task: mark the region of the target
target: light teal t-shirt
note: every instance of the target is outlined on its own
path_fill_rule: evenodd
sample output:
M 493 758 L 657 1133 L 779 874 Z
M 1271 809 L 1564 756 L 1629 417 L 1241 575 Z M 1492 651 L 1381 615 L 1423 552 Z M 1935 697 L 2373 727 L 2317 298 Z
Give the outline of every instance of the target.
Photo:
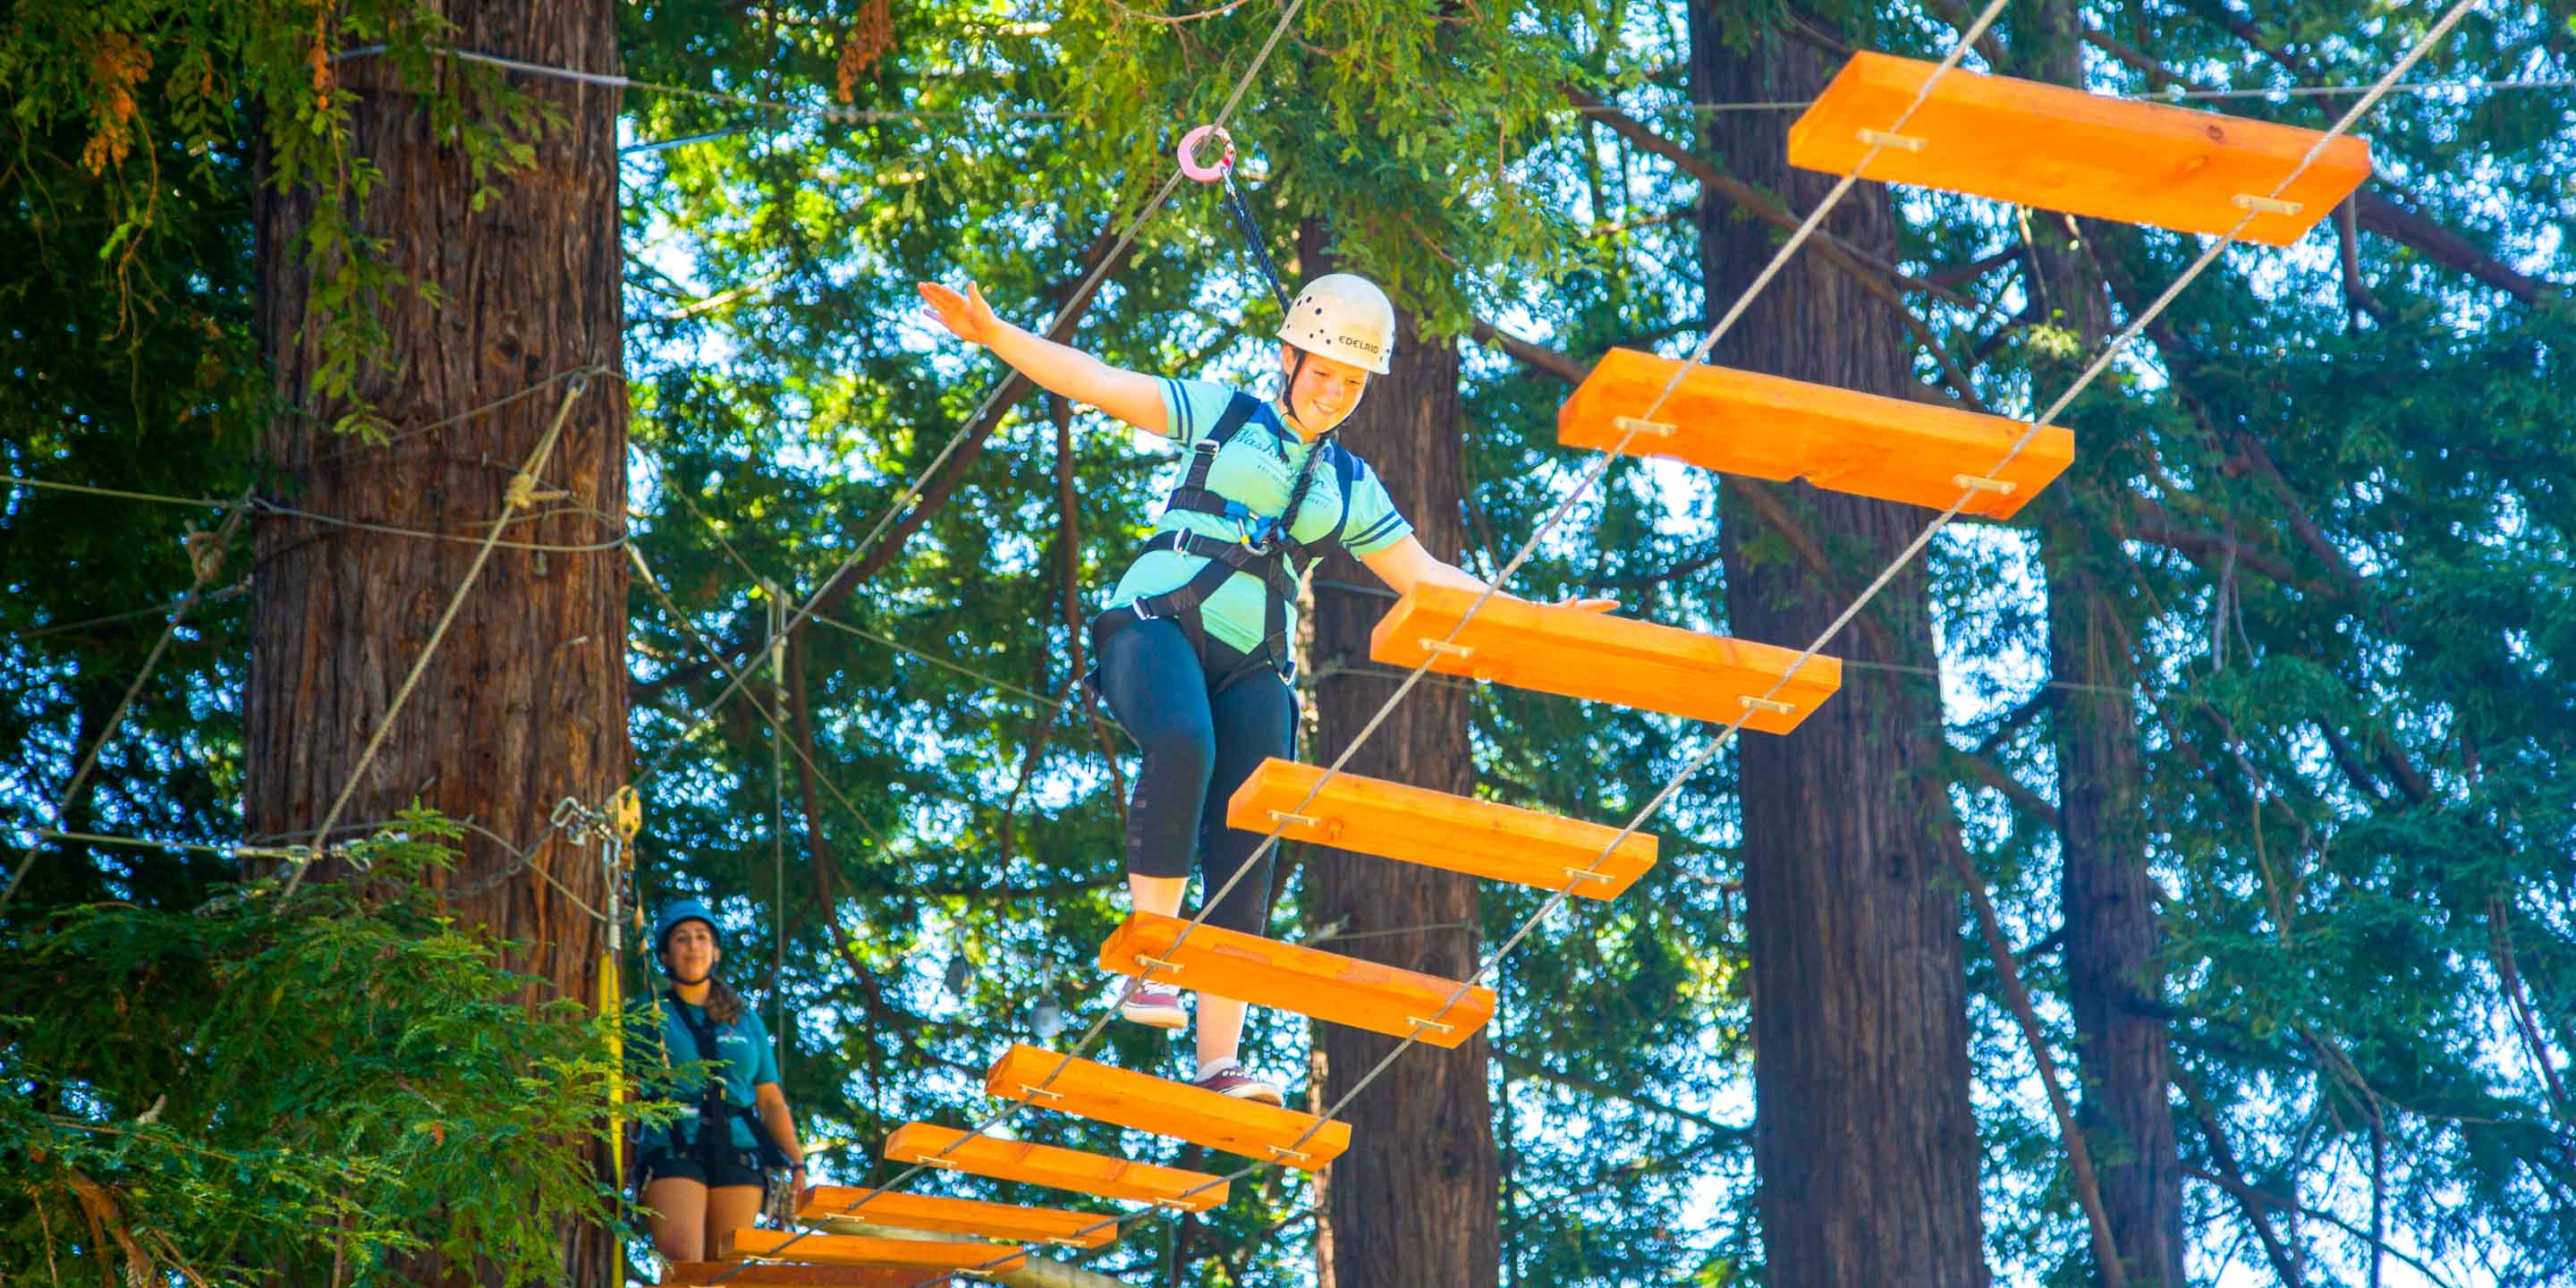
M 736 1023 L 712 1027 L 718 1052 L 699 1053 L 688 1022 L 675 1012 L 684 1008 L 690 1019 L 701 1024 L 708 1023 L 704 1009 L 666 996 L 656 999 L 660 1016 L 659 1039 L 674 1069 L 704 1060 L 722 1062 L 725 1099 L 732 1105 L 748 1108 L 756 1105 L 755 1087 L 780 1082 L 775 1050 L 758 1015 L 747 1006 Z M 757 1146 L 749 1124 L 736 1116 L 731 1128 L 735 1148 L 747 1152 Z M 675 1087 L 676 1094 L 694 1106 L 699 1092 L 699 1084 Z M 647 1051 L 646 1059 L 660 1053 Z
M 1283 512 L 1296 474 L 1313 447 L 1287 429 L 1267 402 L 1217 452 L 1207 474 L 1207 488 L 1263 517 Z M 1370 555 L 1394 546 L 1414 531 L 1373 469 L 1358 461 L 1340 544 L 1354 556 Z M 1216 639 L 1247 654 L 1260 651 L 1264 640 L 1264 586 L 1258 577 L 1238 571 L 1200 606 L 1204 628 Z M 1235 392 L 1221 384 L 1166 378 L 1162 383 L 1172 437 L 1190 452 L 1215 427 Z M 1206 559 L 1170 549 L 1140 555 L 1117 584 L 1108 608 L 1182 587 L 1208 563 Z M 1320 462 L 1305 501 L 1289 530 L 1299 542 L 1321 541 L 1345 507 L 1338 476 L 1329 460 Z M 1186 511 L 1167 511 L 1157 520 L 1156 532 L 1186 530 L 1230 542 L 1248 537 L 1254 522 Z M 1287 607 L 1289 633 L 1295 632 L 1295 606 Z

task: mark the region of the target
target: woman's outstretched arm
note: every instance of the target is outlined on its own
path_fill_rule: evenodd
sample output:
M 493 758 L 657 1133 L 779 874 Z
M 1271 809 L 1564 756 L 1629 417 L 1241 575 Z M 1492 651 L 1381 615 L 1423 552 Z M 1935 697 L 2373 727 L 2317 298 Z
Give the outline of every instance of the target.
M 1450 586 L 1481 592 L 1488 584 L 1476 576 L 1436 558 L 1414 537 L 1409 535 L 1385 549 L 1360 558 L 1363 563 L 1399 594 L 1409 594 L 1418 585 Z M 1570 597 L 1559 604 L 1592 612 L 1605 612 L 1618 607 L 1618 600 L 1603 598 Z M 1518 598 L 1503 591 L 1499 598 Z
M 1138 428 L 1163 436 L 1170 436 L 1169 418 L 1160 382 L 1150 376 L 1113 367 L 1086 353 L 1054 342 L 1000 319 L 971 281 L 963 293 L 937 283 L 916 284 L 933 321 L 962 340 L 985 346 L 1037 385 L 1077 402 L 1086 403 Z

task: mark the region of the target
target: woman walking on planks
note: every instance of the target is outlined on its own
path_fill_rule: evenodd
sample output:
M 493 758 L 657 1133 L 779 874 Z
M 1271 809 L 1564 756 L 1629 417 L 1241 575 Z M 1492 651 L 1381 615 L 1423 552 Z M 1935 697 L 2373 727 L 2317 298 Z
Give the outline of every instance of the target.
M 1225 802 L 1266 757 L 1292 758 L 1296 718 L 1292 639 L 1299 580 L 1334 544 L 1344 548 L 1401 595 L 1423 584 L 1485 590 L 1485 582 L 1430 555 L 1369 465 L 1331 439 L 1392 355 L 1396 319 L 1386 295 L 1364 278 L 1332 273 L 1306 284 L 1281 327 L 1279 396 L 1268 400 L 1223 385 L 1125 371 L 1001 320 L 971 282 L 962 293 L 932 282 L 918 287 L 937 323 L 962 340 L 985 346 L 1037 385 L 1179 444 L 1189 452 L 1187 473 L 1091 629 L 1099 685 L 1114 717 L 1143 750 L 1125 849 L 1131 901 L 1138 910 L 1177 916 L 1195 855 L 1208 893 L 1233 886 L 1205 919 L 1214 926 L 1260 937 L 1267 929 L 1270 889 L 1269 859 L 1245 873 L 1264 836 L 1224 826 Z M 1238 1059 L 1245 1004 L 1204 996 L 1198 1003 L 1196 1086 L 1240 1098 L 1281 1105 L 1283 1089 L 1243 1068 Z M 1151 979 L 1129 989 L 1120 1007 L 1125 1019 L 1168 1029 L 1188 1024 L 1180 989 Z M 1615 601 L 1567 601 L 1598 612 Z

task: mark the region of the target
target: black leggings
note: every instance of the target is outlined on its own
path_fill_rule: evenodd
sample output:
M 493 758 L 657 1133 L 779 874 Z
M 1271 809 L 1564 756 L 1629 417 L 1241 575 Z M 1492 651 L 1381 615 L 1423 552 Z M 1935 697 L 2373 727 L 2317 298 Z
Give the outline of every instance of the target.
M 1126 848 L 1127 868 L 1133 874 L 1161 878 L 1187 877 L 1196 854 L 1203 874 L 1203 894 L 1213 894 L 1243 869 L 1267 833 L 1225 827 L 1226 801 L 1266 757 L 1293 757 L 1296 709 L 1293 692 L 1274 670 L 1259 665 L 1222 691 L 1211 691 L 1215 682 L 1242 669 L 1247 656 L 1212 638 L 1202 659 L 1181 626 L 1167 617 L 1134 622 L 1098 641 L 1099 679 L 1111 712 L 1142 751 L 1142 765 L 1132 798 Z M 1206 919 L 1209 924 L 1253 935 L 1265 934 L 1270 900 L 1270 858 L 1265 854 Z

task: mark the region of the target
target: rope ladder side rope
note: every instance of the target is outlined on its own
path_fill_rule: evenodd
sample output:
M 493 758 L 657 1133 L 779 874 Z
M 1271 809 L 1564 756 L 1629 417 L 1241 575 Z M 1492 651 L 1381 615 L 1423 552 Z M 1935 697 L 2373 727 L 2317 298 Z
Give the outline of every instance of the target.
M 1010 1120 L 1051 1087 L 1076 1060 L 1093 1047 L 1118 1009 L 1114 1002 L 1096 1018 L 1079 1039 L 1037 1083 L 1027 1085 L 1000 1110 L 929 1158 L 912 1164 L 881 1185 L 869 1189 L 842 1209 L 841 1216 L 855 1212 L 875 1195 L 900 1186 L 967 1142 Z M 1592 463 L 1505 565 L 1488 581 L 1485 589 L 1437 645 L 1453 645 L 1456 638 L 1569 515 L 1575 505 L 1605 474 L 1637 432 L 1634 428 L 1609 450 L 1597 453 Z M 1424 679 L 1441 649 L 1435 645 L 1411 671 L 1319 777 L 1299 804 L 1284 814 L 1300 815 L 1344 769 L 1408 694 Z M 1881 150 L 1874 146 L 1781 249 L 1728 315 L 1694 353 L 1694 361 L 1730 326 L 1754 293 L 1761 290 L 1856 181 L 1856 172 Z M 1247 861 L 1218 890 L 1202 898 L 1198 912 L 1185 922 L 1166 951 L 1176 950 L 1205 923 L 1206 918 L 1259 862 L 1277 848 L 1287 821 L 1276 817 L 1273 825 Z M 1931 91 L 1933 85 L 1957 63 L 2009 0 L 1990 0 L 1986 9 L 1951 51 L 1895 124 L 1900 129 Z M 1474 984 L 1472 980 L 1430 1017 L 1431 1026 L 1418 1020 L 1412 1034 L 1390 1053 L 1388 1061 L 1417 1042 L 1421 1034 L 1441 1021 Z M 1163 967 L 1149 964 L 1142 972 L 1128 977 L 1121 995 L 1122 1000 L 1154 977 Z M 1292 1152 L 1333 1120 L 1338 1104 L 1288 1147 Z M 1388 1063 L 1383 1061 L 1359 1087 L 1364 1088 Z M 1594 869 L 1609 856 L 1607 851 L 1592 864 Z
M 2105 345 L 2100 354 L 2010 447 L 1995 469 L 2007 465 L 2061 414 L 2176 297 L 2229 246 L 2260 211 L 2259 203 L 2247 203 L 2245 214 L 2225 233 L 2213 240 L 2183 273 Z M 1845 628 L 1930 542 L 1978 494 L 1979 488 L 1963 487 L 1960 495 L 1887 565 L 1871 583 L 1808 644 L 1791 666 L 1755 702 L 1771 700 L 1819 651 Z M 2464 18 L 2476 0 L 2460 0 L 2387 73 L 2312 146 L 2288 175 L 2276 184 L 2266 199 L 2274 200 L 2309 169 L 2323 152 L 2383 99 L 2390 88 Z M 1755 706 L 1748 704 L 1740 714 L 1725 724 L 1710 745 L 1689 760 L 1628 820 L 1585 869 L 1594 872 L 1632 835 L 1735 738 Z M 1552 893 L 1451 995 L 1430 1019 L 1440 1020 L 1481 983 L 1546 919 L 1570 899 L 1571 886 Z M 1310 1140 L 1389 1069 L 1395 1061 L 1421 1041 L 1421 1029 L 1402 1039 L 1287 1148 L 1292 1150 Z M 1758 278 L 1694 352 L 1693 363 L 1700 360 L 1749 303 L 1752 293 L 1768 282 L 1797 243 L 1821 221 L 1822 206 Z M 1943 71 L 1951 67 L 2000 12 L 2007 0 L 1991 0 L 1942 65 Z M 1163 1209 L 1149 1208 L 1104 1219 L 1081 1233 L 1116 1227 L 1126 1221 L 1164 1216 Z M 1257 1160 L 1221 1178 L 1191 1190 L 1194 1194 L 1277 1164 Z M 1497 585 L 1514 570 L 1545 534 L 1544 530 L 1530 540 L 1496 579 Z M 1404 693 L 1400 690 L 1354 741 L 1354 746 L 1374 730 Z M 1827 200 L 1832 203 L 1851 187 L 1855 176 L 1848 173 Z M 1941 73 L 1936 71 L 1905 115 L 1910 118 Z M 1577 485 L 1585 488 L 1599 474 L 1597 469 Z M 973 1269 L 989 1269 L 1005 1263 L 1006 1257 Z M 1211 908 L 1226 892 L 1221 891 L 1204 902 Z M 1106 1015 L 1092 1027 L 1095 1034 L 1108 1021 Z M 941 1280 L 936 1276 L 915 1287 L 924 1288 Z M 1413 673 L 1417 680 L 1428 665 L 1428 660 Z M 1265 845 L 1276 843 L 1279 833 L 1275 829 Z M 1870 157 L 1865 156 L 1855 169 L 1865 168 Z M 1203 909 L 1193 927 L 1206 917 Z M 1329 770 L 1317 789 L 1332 776 Z M 1032 1245 L 1022 1251 L 1035 1251 L 1040 1245 Z M 1335 767 L 1348 759 L 1347 751 Z M 1681 383 L 1677 374 L 1671 386 Z
M 52 828 L 39 829 L 35 840 L 26 848 L 0 891 L 0 911 L 5 909 L 51 836 L 66 835 L 53 830 L 65 821 L 64 814 L 89 779 L 110 740 L 118 732 L 142 690 L 158 666 L 190 613 L 206 598 L 206 588 L 219 577 L 230 544 L 251 508 L 251 494 L 247 492 L 228 509 L 223 523 L 201 544 L 193 533 L 186 547 L 193 582 L 172 610 L 169 619 L 138 672 L 76 766 L 75 771 L 48 811 L 53 817 Z

